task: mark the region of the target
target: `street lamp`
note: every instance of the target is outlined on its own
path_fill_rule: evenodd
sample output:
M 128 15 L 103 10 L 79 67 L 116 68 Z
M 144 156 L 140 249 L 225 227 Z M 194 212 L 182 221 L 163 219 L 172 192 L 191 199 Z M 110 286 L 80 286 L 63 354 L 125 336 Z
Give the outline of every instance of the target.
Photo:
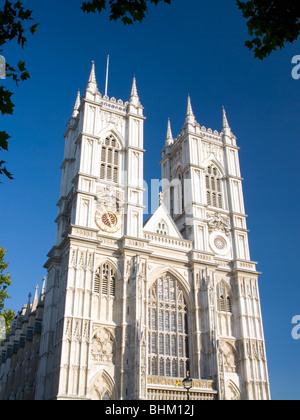
M 187 400 L 191 399 L 189 397 L 189 392 L 190 390 L 193 386 L 193 382 L 191 378 L 190 379 L 189 370 L 187 373 L 187 376 L 182 382 L 183 387 L 187 390 Z

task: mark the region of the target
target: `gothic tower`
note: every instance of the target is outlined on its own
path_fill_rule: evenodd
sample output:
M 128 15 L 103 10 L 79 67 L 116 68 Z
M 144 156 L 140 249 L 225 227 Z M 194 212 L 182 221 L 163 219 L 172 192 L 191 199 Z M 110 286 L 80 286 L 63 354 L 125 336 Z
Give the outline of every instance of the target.
M 193 380 L 191 399 L 270 399 L 270 394 L 256 265 L 250 258 L 237 143 L 223 109 L 223 124 L 221 133 L 207 129 L 197 123 L 189 97 L 185 123 L 178 137 L 173 139 L 170 120 L 161 160 L 162 176 L 162 195 L 159 207 L 144 224 L 143 129 L 145 119 L 134 78 L 128 103 L 101 94 L 97 88 L 94 62 L 83 97 L 78 93 L 71 119 L 67 125 L 60 197 L 58 204 L 57 232 L 55 245 L 50 252 L 45 266 L 48 271 L 35 395 L 35 399 L 84 399 L 89 400 L 112 399 L 185 399 L 186 395 L 181 382 L 189 374 Z
M 61 192 L 58 207 L 56 243 L 45 266 L 48 271 L 48 283 L 45 307 L 43 337 L 42 335 L 36 399 L 90 398 L 88 399 L 137 397 L 130 381 L 131 373 L 136 363 L 135 349 L 124 344 L 133 332 L 128 325 L 128 313 L 136 310 L 134 303 L 135 285 L 124 283 L 124 276 L 133 269 L 130 265 L 137 252 L 127 250 L 127 245 L 136 249 L 135 241 L 143 238 L 143 126 L 144 122 L 143 109 L 138 96 L 135 77 L 130 97 L 127 103 L 98 93 L 94 62 L 83 98 L 78 93 L 74 109 L 65 134 L 65 148 L 62 172 Z
M 167 133 L 161 161 L 162 175 L 163 202 L 182 236 L 193 243 L 193 250 L 190 255 L 189 264 L 199 295 L 195 295 L 196 326 L 194 333 L 197 337 L 199 357 L 199 377 L 215 377 L 218 383 L 219 398 L 227 399 L 234 395 L 246 399 L 269 399 L 270 395 L 258 284 L 258 274 L 255 263 L 250 260 L 247 225 L 243 197 L 242 182 L 236 138 L 231 131 L 224 107 L 222 128 L 221 132 L 210 130 L 197 123 L 192 107 L 190 96 L 188 99 L 187 112 L 184 125 L 178 137 L 174 140 L 169 119 Z

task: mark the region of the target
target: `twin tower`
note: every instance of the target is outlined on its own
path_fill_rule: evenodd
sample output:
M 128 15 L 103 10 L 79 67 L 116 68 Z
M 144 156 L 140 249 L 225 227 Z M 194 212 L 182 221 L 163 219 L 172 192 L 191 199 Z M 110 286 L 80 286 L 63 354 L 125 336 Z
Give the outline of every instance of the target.
M 270 400 L 269 382 L 256 267 L 250 256 L 237 143 L 223 109 L 223 123 L 221 133 L 206 128 L 197 123 L 189 97 L 185 122 L 180 134 L 174 139 L 169 121 L 160 164 L 162 172 L 160 204 L 148 220 L 144 222 L 144 163 L 150 165 L 144 150 L 144 115 L 134 78 L 128 103 L 101 94 L 97 88 L 94 62 L 86 89 L 82 97 L 79 93 L 66 131 L 56 240 L 45 266 L 48 272 L 47 286 L 44 298 L 42 324 L 36 367 L 34 398 L 40 400 L 57 399 L 182 400 L 187 397 L 181 381 L 188 375 L 194 380 L 189 397 L 195 400 L 233 399 Z M 5 398 L 12 398 L 17 394 L 11 388 Z M 6 369 L 7 379 L 12 373 L 13 367 Z M 8 357 L 1 357 L 6 365 L 10 363 Z M 19 388 L 19 398 L 25 395 Z

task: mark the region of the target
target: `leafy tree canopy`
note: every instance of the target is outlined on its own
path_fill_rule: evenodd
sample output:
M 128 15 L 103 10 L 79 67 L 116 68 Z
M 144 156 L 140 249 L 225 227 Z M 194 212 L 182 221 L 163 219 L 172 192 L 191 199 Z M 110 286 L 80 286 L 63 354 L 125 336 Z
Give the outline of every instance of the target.
M 148 9 L 149 4 L 153 4 L 158 5 L 161 1 L 170 5 L 172 0 L 107 0 L 92 0 L 87 2 L 84 2 L 81 9 L 87 13 L 96 12 L 100 13 L 107 8 L 107 3 L 109 4 L 110 10 L 110 20 L 116 21 L 121 20 L 125 24 L 132 24 L 136 21 L 142 22 L 142 20 L 146 17 L 146 13 Z
M 28 38 L 26 38 L 28 30 L 33 34 L 37 31 L 38 24 L 29 25 L 29 29 L 26 24 L 30 21 L 32 21 L 32 11 L 24 8 L 21 1 L 13 2 L 6 0 L 2 10 L 0 8 L 0 54 L 2 54 L 4 50 L 4 45 L 11 41 L 15 40 L 23 49 Z M 17 67 L 13 67 L 8 63 L 6 63 L 6 77 L 11 77 L 16 84 L 29 78 L 30 76 L 25 67 L 25 61 L 19 61 Z M 13 114 L 14 105 L 11 98 L 12 98 L 13 93 L 1 86 L 0 87 L 0 112 L 2 115 L 9 114 L 9 115 Z M 5 131 L 0 131 L 0 151 L 8 151 L 8 141 L 10 137 Z M 5 175 L 11 179 L 13 178 L 11 174 L 4 165 L 4 161 L 0 159 L 0 175 Z
M 15 316 L 15 315 L 14 311 L 5 309 L 5 301 L 10 298 L 10 297 L 7 292 L 7 287 L 11 285 L 11 277 L 7 270 L 9 264 L 4 261 L 4 256 L 5 258 L 6 251 L 4 248 L 0 247 L 0 315 L 4 317 L 6 322 L 6 328 L 8 333 L 8 331 L 10 326 Z
M 242 10 L 243 16 L 247 19 L 248 33 L 252 38 L 244 43 L 249 49 L 254 51 L 255 58 L 263 59 L 270 55 L 273 51 L 284 48 L 285 44 L 294 42 L 298 37 L 300 33 L 300 0 L 255 0 L 241 1 L 237 0 L 238 7 Z
M 256 58 L 263 59 L 269 55 L 275 50 L 283 48 L 286 43 L 291 43 L 297 39 L 300 33 L 300 0 L 236 0 L 237 5 L 247 21 L 248 31 L 251 38 L 245 42 L 246 47 L 253 51 Z M 0 56 L 3 51 L 3 47 L 9 42 L 15 40 L 23 49 L 26 44 L 28 31 L 32 34 L 37 33 L 38 24 L 32 22 L 32 11 L 25 8 L 20 0 L 5 0 L 4 6 L 0 11 Z M 83 2 L 81 9 L 85 12 L 90 13 L 101 12 L 108 9 L 110 20 L 115 21 L 119 20 L 125 24 L 132 24 L 137 21 L 142 22 L 146 15 L 151 4 L 157 5 L 161 3 L 171 4 L 172 0 L 90 0 Z M 7 77 L 11 77 L 17 83 L 31 77 L 26 69 L 24 61 L 19 61 L 17 66 L 13 67 L 7 62 Z M 1 86 L 0 91 L 0 115 L 13 114 L 14 106 L 12 99 L 13 93 Z M 9 134 L 4 131 L 0 131 L 0 152 L 8 151 Z M 4 175 L 11 179 L 14 178 L 5 166 L 5 162 L 0 159 L 0 175 Z

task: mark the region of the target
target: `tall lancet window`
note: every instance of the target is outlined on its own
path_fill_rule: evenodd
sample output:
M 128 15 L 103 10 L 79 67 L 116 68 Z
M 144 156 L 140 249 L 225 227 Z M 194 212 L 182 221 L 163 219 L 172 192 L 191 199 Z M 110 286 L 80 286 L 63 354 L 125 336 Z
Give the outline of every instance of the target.
M 149 375 L 171 377 L 184 378 L 189 368 L 188 324 L 187 308 L 182 289 L 178 281 L 169 275 L 165 275 L 154 282 L 149 292 L 148 321 L 149 332 L 148 341 L 148 353 L 149 357 L 148 364 L 148 371 Z
M 212 165 L 211 165 L 207 168 L 206 174 L 206 178 L 207 200 L 207 204 L 214 207 L 221 208 L 223 207 L 222 186 L 221 175 L 219 171 L 216 166 Z
M 217 288 L 217 292 L 218 310 L 221 312 L 226 312 L 231 313 L 232 311 L 230 292 L 224 281 L 222 281 L 218 284 Z
M 116 275 L 114 270 L 110 265 L 109 263 L 104 263 L 96 272 L 94 282 L 94 292 L 99 294 L 103 296 L 114 297 L 115 297 L 116 281 Z
M 118 173 L 119 161 L 120 157 L 119 156 L 120 152 L 119 149 L 118 144 L 115 138 L 111 135 L 112 136 L 107 137 L 104 142 L 101 148 L 101 156 L 100 161 L 101 159 L 100 170 L 100 179 L 110 181 L 117 183 L 118 181 Z

